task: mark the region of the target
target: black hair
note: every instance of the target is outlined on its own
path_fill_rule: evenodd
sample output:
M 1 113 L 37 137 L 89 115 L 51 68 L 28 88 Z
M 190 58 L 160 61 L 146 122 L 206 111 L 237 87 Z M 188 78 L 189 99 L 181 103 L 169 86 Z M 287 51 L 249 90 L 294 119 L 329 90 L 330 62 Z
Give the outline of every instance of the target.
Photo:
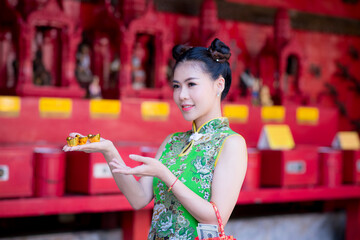
M 221 101 L 225 98 L 229 91 L 231 84 L 231 70 L 228 61 L 231 55 L 230 48 L 217 38 L 212 41 L 212 42 L 209 48 L 201 47 L 191 47 L 184 45 L 177 45 L 173 48 L 172 52 L 173 56 L 176 61 L 174 67 L 174 71 L 179 63 L 187 61 L 198 61 L 203 63 L 202 67 L 204 71 L 208 73 L 211 77 L 214 80 L 221 76 L 225 79 L 225 86 L 221 96 Z

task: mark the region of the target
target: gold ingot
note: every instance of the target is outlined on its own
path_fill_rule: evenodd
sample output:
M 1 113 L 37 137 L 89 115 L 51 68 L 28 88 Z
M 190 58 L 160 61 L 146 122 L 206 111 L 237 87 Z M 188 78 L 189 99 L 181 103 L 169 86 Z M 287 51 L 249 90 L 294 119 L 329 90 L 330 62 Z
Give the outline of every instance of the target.
M 97 134 L 95 135 L 90 134 L 89 133 L 88 138 L 91 143 L 96 142 L 100 142 L 100 134 Z
M 79 140 L 78 137 L 72 138 L 73 137 L 69 137 L 66 139 L 67 141 L 68 146 L 73 147 L 78 145 L 79 144 Z
M 82 145 L 83 145 L 87 143 L 88 137 L 86 136 L 81 137 L 77 138 L 79 139 L 79 143 L 77 144 Z

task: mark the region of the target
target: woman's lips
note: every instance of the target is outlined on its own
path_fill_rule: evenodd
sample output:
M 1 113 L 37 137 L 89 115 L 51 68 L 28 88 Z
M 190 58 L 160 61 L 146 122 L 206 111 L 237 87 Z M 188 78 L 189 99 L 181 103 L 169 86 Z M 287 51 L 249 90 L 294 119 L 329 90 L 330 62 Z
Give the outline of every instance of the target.
M 182 105 L 182 110 L 185 112 L 187 112 L 193 109 L 194 107 L 194 105 Z

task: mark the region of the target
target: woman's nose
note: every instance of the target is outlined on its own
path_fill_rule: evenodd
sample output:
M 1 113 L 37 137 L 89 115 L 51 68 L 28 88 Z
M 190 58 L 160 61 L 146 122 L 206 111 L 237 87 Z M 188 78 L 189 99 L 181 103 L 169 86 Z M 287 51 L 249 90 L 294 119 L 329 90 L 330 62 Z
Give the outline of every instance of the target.
M 183 88 L 180 89 L 180 95 L 179 96 L 181 100 L 189 98 L 188 97 L 188 93 L 187 89 L 183 87 Z

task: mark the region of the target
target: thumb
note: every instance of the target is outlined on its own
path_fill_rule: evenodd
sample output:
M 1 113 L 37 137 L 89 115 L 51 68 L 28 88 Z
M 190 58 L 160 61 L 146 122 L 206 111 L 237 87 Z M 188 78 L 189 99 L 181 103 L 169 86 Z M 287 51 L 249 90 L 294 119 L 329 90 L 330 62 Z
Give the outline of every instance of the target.
M 148 157 L 144 157 L 139 155 L 134 154 L 130 154 L 129 157 L 131 159 L 138 162 L 147 163 L 149 158 Z

